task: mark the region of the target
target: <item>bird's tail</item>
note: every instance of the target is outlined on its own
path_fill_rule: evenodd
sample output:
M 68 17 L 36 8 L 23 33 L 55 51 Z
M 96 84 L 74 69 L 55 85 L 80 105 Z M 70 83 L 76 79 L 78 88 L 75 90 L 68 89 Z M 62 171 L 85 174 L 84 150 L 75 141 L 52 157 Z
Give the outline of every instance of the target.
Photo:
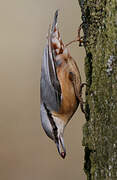
M 60 10 L 57 9 L 54 16 L 54 20 L 52 26 L 52 32 L 54 32 L 55 27 L 57 23 L 58 15 L 58 11 Z

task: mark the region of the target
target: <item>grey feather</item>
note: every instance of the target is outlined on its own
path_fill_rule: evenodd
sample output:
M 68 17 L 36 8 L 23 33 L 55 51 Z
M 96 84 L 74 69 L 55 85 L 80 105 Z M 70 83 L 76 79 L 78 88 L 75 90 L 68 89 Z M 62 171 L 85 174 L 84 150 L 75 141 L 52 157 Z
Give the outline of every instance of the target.
M 41 99 L 42 103 L 45 103 L 48 109 L 54 111 L 58 112 L 60 107 L 61 101 L 61 90 L 59 81 L 57 77 L 56 69 L 54 59 L 55 55 L 54 54 L 54 50 L 51 46 L 51 39 L 54 28 L 57 22 L 58 10 L 55 13 L 54 20 L 53 22 L 51 34 L 48 35 L 48 43 L 45 48 L 44 51 L 42 62 L 41 76 L 40 87 L 41 95 Z
M 53 139 L 53 131 L 50 121 L 49 121 L 47 113 L 45 108 L 43 104 L 43 102 L 40 107 L 41 112 L 40 110 L 41 120 L 42 126 L 46 133 L 48 137 L 51 137 L 49 138 Z
M 52 33 L 54 30 L 55 25 L 56 26 L 58 15 L 58 10 L 56 10 L 54 17 L 54 19 L 52 27 Z
M 41 96 L 41 100 L 44 104 L 45 103 L 49 110 L 58 111 L 59 111 L 61 100 L 61 91 L 60 86 L 56 73 L 54 63 L 51 59 L 49 55 L 48 49 L 48 45 L 47 45 L 44 50 L 43 60 L 42 62 L 41 79 L 40 84 Z

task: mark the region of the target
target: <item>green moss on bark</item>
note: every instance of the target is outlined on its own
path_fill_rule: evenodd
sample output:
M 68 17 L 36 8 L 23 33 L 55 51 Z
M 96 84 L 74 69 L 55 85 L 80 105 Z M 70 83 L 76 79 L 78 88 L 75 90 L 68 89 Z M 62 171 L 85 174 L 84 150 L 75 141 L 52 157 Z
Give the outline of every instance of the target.
M 83 129 L 83 144 L 85 147 L 85 164 L 84 168 L 87 175 L 87 179 L 92 180 L 113 180 L 117 179 L 117 0 L 78 0 L 81 7 L 83 24 L 84 38 L 84 44 L 86 52 L 85 65 L 86 80 L 88 84 L 86 91 L 86 122 Z

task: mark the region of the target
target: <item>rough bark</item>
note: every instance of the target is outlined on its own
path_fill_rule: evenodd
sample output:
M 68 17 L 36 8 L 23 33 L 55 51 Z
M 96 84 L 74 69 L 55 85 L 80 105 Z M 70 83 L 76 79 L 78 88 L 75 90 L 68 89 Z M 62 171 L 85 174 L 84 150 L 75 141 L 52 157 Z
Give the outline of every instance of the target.
M 83 129 L 83 144 L 85 147 L 85 161 L 84 168 L 87 175 L 88 180 L 117 180 L 117 0 L 79 0 L 80 8 L 81 6 L 83 24 L 84 38 L 84 45 L 86 52 L 85 65 L 86 81 L 88 85 L 86 89 L 86 122 Z

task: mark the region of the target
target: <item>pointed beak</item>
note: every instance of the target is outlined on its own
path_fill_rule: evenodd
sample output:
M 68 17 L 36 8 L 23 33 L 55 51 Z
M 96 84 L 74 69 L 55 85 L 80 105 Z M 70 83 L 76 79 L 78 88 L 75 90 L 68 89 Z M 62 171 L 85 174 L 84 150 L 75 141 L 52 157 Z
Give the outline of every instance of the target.
M 66 151 L 64 143 L 63 136 L 59 136 L 58 142 L 56 142 L 56 145 L 59 153 L 62 158 L 64 159 L 66 155 Z

